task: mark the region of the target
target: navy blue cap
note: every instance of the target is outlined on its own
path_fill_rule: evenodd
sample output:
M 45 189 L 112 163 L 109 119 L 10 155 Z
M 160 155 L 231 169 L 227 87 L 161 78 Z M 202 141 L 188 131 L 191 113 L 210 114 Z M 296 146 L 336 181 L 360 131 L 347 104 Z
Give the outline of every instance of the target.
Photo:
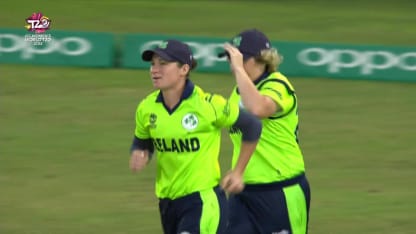
M 241 32 L 232 39 L 231 38 L 230 44 L 231 44 L 239 49 L 240 53 L 242 53 L 244 60 L 254 57 L 259 56 L 261 51 L 267 49 L 271 48 L 271 44 L 269 40 L 264 33 L 256 29 L 250 29 Z M 221 53 L 217 55 L 220 57 L 228 56 L 226 52 Z
M 197 63 L 193 56 L 192 51 L 188 45 L 184 43 L 177 40 L 166 40 L 159 45 L 155 48 L 151 50 L 147 50 L 143 51 L 142 56 L 143 61 L 151 61 L 154 54 L 158 55 L 163 59 L 167 61 L 174 61 L 189 65 L 192 70 L 197 66 Z

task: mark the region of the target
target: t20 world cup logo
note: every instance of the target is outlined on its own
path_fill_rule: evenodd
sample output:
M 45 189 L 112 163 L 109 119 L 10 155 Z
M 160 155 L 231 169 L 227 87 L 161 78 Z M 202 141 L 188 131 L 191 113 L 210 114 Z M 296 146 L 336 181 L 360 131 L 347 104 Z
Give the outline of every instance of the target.
M 26 23 L 25 27 L 28 31 L 38 33 L 43 33 L 50 28 L 51 20 L 46 16 L 39 12 L 40 13 L 34 13 L 29 17 L 26 19 Z

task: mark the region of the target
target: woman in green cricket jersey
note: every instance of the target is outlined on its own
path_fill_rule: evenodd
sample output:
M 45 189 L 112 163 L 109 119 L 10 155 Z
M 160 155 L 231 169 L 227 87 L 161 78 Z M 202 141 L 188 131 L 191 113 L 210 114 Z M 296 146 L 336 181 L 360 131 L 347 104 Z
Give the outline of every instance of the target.
M 261 119 L 263 128 L 260 140 L 244 174 L 245 189 L 240 193 L 229 197 L 230 215 L 228 233 L 263 233 L 306 234 L 307 230 L 310 202 L 310 191 L 309 184 L 306 178 L 303 156 L 299 146 L 297 137 L 298 123 L 298 103 L 294 88 L 286 77 L 276 70 L 282 59 L 276 49 L 272 48 L 270 41 L 263 33 L 255 29 L 250 29 L 240 33 L 224 46 L 225 52 L 222 54 L 228 56 L 232 72 L 236 80 L 236 86 L 232 91 L 229 102 L 238 104 L 245 109 Z M 233 167 L 235 167 L 241 141 L 241 132 L 236 128 L 230 128 L 230 135 L 234 145 Z
M 224 233 L 228 216 L 228 209 L 225 192 L 238 193 L 243 189 L 242 175 L 261 134 L 261 122 L 254 116 L 244 111 L 240 111 L 239 107 L 231 105 L 223 97 L 205 92 L 189 79 L 190 71 L 195 68 L 196 62 L 188 45 L 176 40 L 166 40 L 153 50 L 147 50 L 142 53 L 142 60 L 151 62 L 150 74 L 153 85 L 157 90 L 153 92 L 141 101 L 137 108 L 135 133 L 131 149 L 130 167 L 134 171 L 142 170 L 149 161 L 153 151 L 157 158 L 156 195 L 159 199 L 159 208 L 163 230 L 166 234 L 189 233 L 203 233 L 207 234 Z M 221 138 L 221 128 L 227 128 L 234 125 L 241 129 L 243 141 L 235 168 L 223 178 L 220 190 L 220 170 L 218 161 Z

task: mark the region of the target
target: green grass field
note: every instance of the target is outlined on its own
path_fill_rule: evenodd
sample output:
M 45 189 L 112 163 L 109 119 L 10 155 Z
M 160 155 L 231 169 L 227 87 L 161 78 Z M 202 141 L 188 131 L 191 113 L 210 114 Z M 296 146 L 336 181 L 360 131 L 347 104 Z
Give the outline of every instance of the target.
M 154 193 L 155 162 L 139 174 L 133 174 L 128 170 L 129 149 L 134 127 L 134 114 L 137 102 L 153 89 L 145 70 L 75 68 L 9 65 L 0 64 L 0 234 L 112 234 L 161 233 L 157 202 Z M 297 90 L 300 102 L 300 138 L 312 191 L 310 234 L 344 234 L 415 233 L 414 219 L 416 190 L 412 185 L 416 175 L 415 118 L 416 84 L 411 83 L 338 80 L 327 78 L 310 78 L 290 77 Z M 415 2 L 405 0 L 384 3 L 367 0 L 355 3 L 322 0 L 314 1 L 228 1 L 81 1 L 47 1 L 40 7 L 29 1 L 2 3 L 1 27 L 16 28 L 23 27 L 25 18 L 38 9 L 52 19 L 56 29 L 88 31 L 127 32 L 145 32 L 184 35 L 199 35 L 229 37 L 245 27 L 260 27 L 274 40 L 403 45 L 416 45 Z M 227 95 L 234 82 L 229 74 L 195 73 L 192 80 L 207 90 Z M 221 155 L 223 171 L 228 170 L 231 154 L 231 144 L 225 136 Z

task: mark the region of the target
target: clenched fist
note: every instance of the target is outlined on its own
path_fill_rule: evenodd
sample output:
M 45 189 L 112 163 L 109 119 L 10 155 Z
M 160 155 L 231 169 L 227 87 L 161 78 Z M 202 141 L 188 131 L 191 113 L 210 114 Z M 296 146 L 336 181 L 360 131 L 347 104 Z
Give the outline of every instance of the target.
M 130 161 L 130 169 L 134 172 L 142 170 L 147 164 L 149 160 L 149 155 L 148 151 L 138 150 L 134 150 L 133 152 L 132 150 Z
M 244 188 L 244 184 L 243 180 L 242 175 L 234 171 L 231 171 L 222 179 L 221 186 L 226 192 L 234 194 L 241 192 Z

